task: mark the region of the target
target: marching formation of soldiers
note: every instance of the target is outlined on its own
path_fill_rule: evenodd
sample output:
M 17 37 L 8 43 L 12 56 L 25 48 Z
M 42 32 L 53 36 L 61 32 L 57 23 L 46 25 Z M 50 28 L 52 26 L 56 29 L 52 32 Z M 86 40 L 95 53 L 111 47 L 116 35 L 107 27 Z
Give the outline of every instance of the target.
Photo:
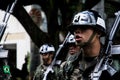
M 120 72 L 119 65 L 120 67 L 120 58 L 116 59 L 111 55 L 112 56 L 106 57 L 109 59 L 103 59 L 106 56 L 104 52 L 103 54 L 104 47 L 105 48 L 103 43 L 102 43 L 100 39 L 106 35 L 106 28 L 104 20 L 101 17 L 96 11 L 92 10 L 85 10 L 87 11 L 78 12 L 73 18 L 73 20 L 69 28 L 70 34 L 66 44 L 68 47 L 68 51 L 66 59 L 62 63 L 58 65 L 59 64 L 54 63 L 54 65 L 51 65 L 51 63 L 56 54 L 55 55 L 55 50 L 52 44 L 44 44 L 41 46 L 39 51 L 42 57 L 43 63 L 38 66 L 34 76 L 34 79 L 32 80 L 108 80 L 106 79 L 113 80 L 119 80 Z M 99 62 L 101 62 L 102 63 L 98 65 Z M 101 61 L 102 59 L 104 60 L 102 61 Z M 117 59 L 117 64 L 116 62 Z M 98 67 L 99 66 L 101 67 Z M 45 76 L 46 75 L 48 76 Z
M 67 50 L 68 50 L 66 54 L 67 54 L 65 61 L 57 62 L 57 56 L 55 48 L 53 44 L 51 43 L 46 43 L 42 45 L 39 49 L 39 53 L 42 61 L 38 67 L 36 69 L 32 80 L 108 80 L 119 80 L 120 76 L 120 58 L 117 56 L 120 56 L 119 54 L 112 55 L 111 51 L 110 50 L 112 50 L 111 45 L 109 47 L 109 41 L 107 45 L 106 45 L 102 43 L 101 38 L 106 36 L 107 35 L 106 31 L 106 27 L 105 22 L 99 14 L 99 13 L 93 10 L 84 10 L 86 11 L 77 12 L 79 13 L 75 14 L 69 27 L 68 32 L 70 32 L 70 34 L 66 41 L 65 45 L 67 46 Z M 6 65 L 2 68 L 1 68 L 0 68 L 0 74 L 5 73 L 4 77 L 6 78 L 2 79 L 4 75 L 0 76 L 0 80 L 10 80 L 11 75 L 9 70 L 9 66 L 7 64 L 3 64 Z M 0 63 L 2 63 L 2 61 L 5 61 L 5 58 L 0 58 Z M 106 53 L 106 49 L 108 49 L 109 51 Z M 111 52 L 108 55 L 107 53 Z M 4 72 L 1 71 L 3 69 Z

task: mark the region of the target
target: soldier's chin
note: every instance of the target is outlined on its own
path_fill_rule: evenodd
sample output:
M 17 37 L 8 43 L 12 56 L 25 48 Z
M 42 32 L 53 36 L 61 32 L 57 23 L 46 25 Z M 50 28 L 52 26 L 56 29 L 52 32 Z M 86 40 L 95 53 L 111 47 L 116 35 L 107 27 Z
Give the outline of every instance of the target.
M 76 45 L 80 46 L 82 43 L 80 42 L 76 42 Z
M 46 66 L 50 65 L 46 62 L 44 62 L 42 63 Z
M 43 64 L 46 65 L 48 61 L 47 60 L 43 60 Z
M 77 45 L 81 47 L 82 47 L 86 44 L 81 42 L 76 42 L 76 46 Z

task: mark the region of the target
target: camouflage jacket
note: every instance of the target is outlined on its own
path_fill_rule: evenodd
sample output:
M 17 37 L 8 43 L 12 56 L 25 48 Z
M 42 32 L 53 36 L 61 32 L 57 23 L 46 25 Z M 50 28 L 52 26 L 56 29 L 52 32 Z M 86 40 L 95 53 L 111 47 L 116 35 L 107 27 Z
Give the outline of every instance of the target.
M 77 67 L 73 69 L 73 67 L 71 63 L 71 61 L 66 61 L 61 64 L 60 73 L 61 77 L 60 80 L 80 80 L 81 76 L 79 68 Z
M 42 64 L 38 66 L 35 72 L 33 80 L 42 80 L 44 77 L 44 72 L 46 71 L 47 67 L 44 65 Z M 51 71 L 48 75 L 47 78 L 47 80 L 58 80 L 59 76 L 58 78 L 59 66 L 54 66 L 53 70 L 54 70 L 53 74 Z
M 84 59 L 81 57 L 79 57 L 79 62 L 78 60 L 76 64 L 73 63 L 75 62 L 70 61 L 66 61 L 61 64 L 60 72 L 61 78 L 60 80 L 90 80 L 90 76 L 92 71 L 93 71 L 98 60 L 98 57 L 91 58 L 87 58 L 85 59 L 84 57 Z M 120 71 L 120 58 L 118 59 L 117 59 L 113 57 L 112 56 L 113 61 L 111 65 L 111 66 L 117 70 L 118 71 Z M 112 75 L 111 77 L 110 75 L 107 71 L 103 71 L 102 76 L 101 74 L 100 80 L 105 80 L 109 79 L 110 80 L 120 80 L 115 78 L 113 79 Z M 116 75 L 120 75 L 120 74 L 118 74 Z
M 60 80 L 80 80 L 81 78 L 81 72 L 79 68 L 78 59 L 79 53 L 75 55 L 70 55 L 67 59 L 67 60 L 62 63 L 60 67 L 60 73 L 59 71 L 60 74 L 58 75 L 62 75 L 61 76 Z M 75 63 L 74 64 L 74 62 L 75 62 Z M 77 63 L 76 64 L 76 62 L 77 62 Z

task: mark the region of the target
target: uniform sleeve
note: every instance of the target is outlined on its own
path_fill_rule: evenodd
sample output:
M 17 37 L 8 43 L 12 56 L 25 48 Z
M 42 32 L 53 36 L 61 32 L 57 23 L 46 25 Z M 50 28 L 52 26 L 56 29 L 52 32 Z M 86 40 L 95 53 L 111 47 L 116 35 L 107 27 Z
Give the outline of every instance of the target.
M 59 76 L 59 80 L 67 80 L 65 78 L 64 71 L 64 67 L 66 63 L 66 61 L 64 62 L 60 65 Z
M 42 75 L 43 71 L 41 69 L 41 65 L 39 65 L 36 70 L 34 74 L 33 80 L 37 80 L 42 79 L 40 78 L 44 75 Z

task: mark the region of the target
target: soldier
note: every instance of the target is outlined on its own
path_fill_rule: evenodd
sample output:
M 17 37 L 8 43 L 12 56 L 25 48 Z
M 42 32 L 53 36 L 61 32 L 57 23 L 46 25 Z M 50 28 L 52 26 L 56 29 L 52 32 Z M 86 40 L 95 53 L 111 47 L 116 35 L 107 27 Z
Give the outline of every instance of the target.
M 33 80 L 43 80 L 44 76 L 44 73 L 48 67 L 52 62 L 53 59 L 55 55 L 55 49 L 53 45 L 49 44 L 43 44 L 40 48 L 39 50 L 40 54 L 42 57 L 43 63 L 42 63 L 37 67 Z M 56 63 L 53 68 L 53 72 L 52 70 L 47 76 L 47 80 L 58 80 L 57 71 L 58 73 L 59 67 Z
M 76 44 L 80 46 L 82 49 L 82 50 L 78 58 L 75 62 L 70 65 L 73 67 L 69 68 L 71 70 L 67 70 L 72 72 L 70 73 L 73 73 L 75 71 L 79 72 L 79 75 L 80 77 L 76 79 L 70 79 L 71 74 L 66 77 L 69 78 L 65 80 L 91 80 L 91 74 L 95 67 L 95 66 L 99 60 L 103 53 L 100 52 L 103 50 L 103 44 L 101 42 L 100 38 L 103 36 L 105 36 L 106 32 L 105 22 L 104 21 L 101 17 L 96 11 L 90 10 L 85 10 L 87 11 L 78 12 L 73 18 L 72 24 L 70 25 L 69 29 L 72 34 L 74 34 L 76 42 Z M 117 78 L 113 78 L 115 77 L 111 76 L 110 73 L 106 70 L 102 72 L 102 75 L 101 75 L 99 80 L 108 80 L 106 79 L 113 80 L 117 80 Z M 111 65 L 114 63 L 110 63 Z M 113 65 L 112 68 L 113 66 L 115 70 L 115 68 Z M 69 73 L 71 72 L 67 72 Z
M 77 70 L 73 72 L 69 69 L 73 66 L 70 64 L 74 64 L 75 60 L 77 60 L 80 53 L 80 46 L 76 45 L 76 41 L 75 40 L 74 35 L 71 34 L 67 40 L 67 44 L 66 44 L 68 48 L 68 55 L 66 61 L 64 61 L 61 65 L 60 69 L 60 73 L 61 77 L 60 76 L 61 80 L 63 80 L 61 79 L 66 80 L 70 78 L 70 80 L 75 80 L 75 79 L 80 77 L 79 72 L 79 70 Z M 70 76 L 71 77 L 68 76 L 69 74 Z
M 71 34 L 67 40 L 68 52 L 68 56 L 67 60 L 73 61 L 75 57 L 77 57 L 79 55 L 80 47 L 75 44 L 75 40 L 74 35 Z M 77 53 L 78 53 L 78 54 L 77 55 Z

